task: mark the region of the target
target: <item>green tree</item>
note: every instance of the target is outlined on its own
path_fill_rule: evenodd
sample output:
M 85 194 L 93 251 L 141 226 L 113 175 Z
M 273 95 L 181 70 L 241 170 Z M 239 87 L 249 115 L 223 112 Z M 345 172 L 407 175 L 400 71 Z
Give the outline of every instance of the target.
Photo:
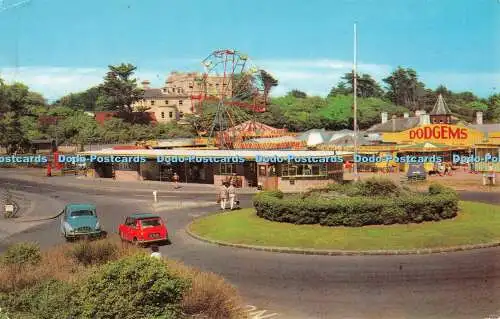
M 136 78 L 132 78 L 137 68 L 131 64 L 125 64 L 123 63 L 117 66 L 109 65 L 109 71 L 105 77 L 104 82 L 101 86 L 101 88 L 108 98 L 110 108 L 117 111 L 132 114 L 133 112 L 133 103 L 142 99 L 144 91 L 138 87 Z
M 466 104 L 467 109 L 468 108 L 475 111 L 483 111 L 483 112 L 488 110 L 488 105 L 480 101 L 472 101 Z
M 277 86 L 278 84 L 278 80 L 274 78 L 271 74 L 264 70 L 260 70 L 258 76 L 262 82 L 263 84 L 263 97 L 267 104 L 269 94 L 272 88 Z
M 81 112 L 76 112 L 72 115 L 66 118 L 62 121 L 60 125 L 62 129 L 64 135 L 64 139 L 72 144 L 76 144 L 80 150 L 83 150 L 84 146 L 90 144 L 98 142 L 100 137 L 99 134 L 97 122 L 91 117 L 83 112 L 79 111 Z
M 111 108 L 109 104 L 108 98 L 105 93 L 101 86 L 94 86 L 82 92 L 74 93 L 64 96 L 55 102 L 52 106 L 62 106 L 74 109 L 89 111 L 102 111 L 107 110 Z
M 30 91 L 26 85 L 19 83 L 8 85 L 1 81 L 0 82 L 0 113 L 4 114 L 0 120 L 0 130 L 3 132 L 0 135 L 0 144 L 5 146 L 9 153 L 13 153 L 22 152 L 28 145 L 29 141 L 23 130 L 23 126 L 21 122 L 22 117 L 30 115 L 32 109 L 45 104 L 45 101 L 41 95 Z
M 153 127 L 153 136 L 158 139 L 181 138 L 185 138 L 194 137 L 196 132 L 194 131 L 192 126 L 188 125 L 180 125 L 174 122 L 168 123 L 159 123 Z
M 131 124 L 125 122 L 119 118 L 113 118 L 104 122 L 104 124 L 98 128 L 98 133 L 101 138 L 103 143 L 122 143 L 131 141 L 130 130 Z
M 500 122 L 500 94 L 496 93 L 498 94 L 494 94 L 489 97 L 488 96 L 487 102 L 488 106 L 486 114 L 486 118 L 494 122 Z
M 357 96 L 362 97 L 381 97 L 384 93 L 382 89 L 378 83 L 368 74 L 357 74 Z M 353 94 L 354 80 L 353 72 L 349 72 L 344 74 L 341 82 L 339 82 L 340 87 L 337 88 L 337 91 L 342 95 Z M 336 91 L 332 92 L 336 94 Z
M 383 79 L 387 86 L 388 91 L 387 96 L 389 100 L 398 105 L 404 106 L 412 110 L 416 110 L 419 106 L 420 99 L 425 92 L 425 85 L 421 82 L 418 81 L 418 77 L 416 71 L 410 68 L 405 69 L 399 66 L 391 75 Z
M 352 88 L 350 89 L 344 81 L 340 81 L 338 84 L 331 89 L 328 95 L 328 97 L 333 97 L 341 95 L 347 95 L 352 94 Z

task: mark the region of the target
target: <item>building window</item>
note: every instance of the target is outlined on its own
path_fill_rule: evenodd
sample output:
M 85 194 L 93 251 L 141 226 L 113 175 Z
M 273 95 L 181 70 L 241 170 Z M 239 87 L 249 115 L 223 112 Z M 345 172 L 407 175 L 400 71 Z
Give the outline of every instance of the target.
M 193 83 L 190 83 L 189 86 L 190 89 L 194 88 L 193 87 Z
M 231 175 L 236 172 L 235 168 L 235 164 L 229 164 L 221 163 L 220 166 L 220 175 Z
M 164 88 L 163 90 L 162 88 L 162 92 L 165 93 L 168 91 Z
M 155 103 L 155 101 L 153 100 L 152 101 L 151 99 L 150 104 L 152 107 Z
M 173 112 L 169 112 L 169 118 L 172 118 L 173 116 Z
M 286 164 L 282 166 L 282 172 L 281 177 L 307 176 L 327 176 L 327 169 L 326 164 Z
M 165 104 L 168 105 L 169 104 L 169 100 L 165 100 Z
M 177 91 L 177 93 L 181 93 L 181 88 L 178 88 Z
M 183 100 L 179 100 L 179 105 L 183 105 Z
M 179 112 L 179 117 L 182 118 L 183 118 L 184 114 L 183 112 Z
M 161 118 L 164 119 L 165 117 L 165 113 L 163 112 L 161 112 Z

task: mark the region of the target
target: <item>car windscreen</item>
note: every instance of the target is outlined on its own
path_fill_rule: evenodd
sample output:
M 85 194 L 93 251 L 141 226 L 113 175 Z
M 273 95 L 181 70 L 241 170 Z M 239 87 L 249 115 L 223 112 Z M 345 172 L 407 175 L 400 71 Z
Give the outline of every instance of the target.
M 141 220 L 142 227 L 145 228 L 152 227 L 161 226 L 161 222 L 159 218 L 155 218 L 153 219 L 145 219 Z
M 95 216 L 95 212 L 91 210 L 76 210 L 71 212 L 71 217 L 75 217 L 90 216 Z

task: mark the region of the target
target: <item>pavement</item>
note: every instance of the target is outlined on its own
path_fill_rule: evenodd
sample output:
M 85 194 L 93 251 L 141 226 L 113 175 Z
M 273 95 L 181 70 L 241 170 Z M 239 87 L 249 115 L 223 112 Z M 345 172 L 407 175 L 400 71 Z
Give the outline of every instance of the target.
M 214 195 L 208 193 L 172 192 L 160 197 L 159 214 L 166 219 L 173 244 L 161 248 L 162 254 L 203 270 L 220 274 L 237 287 L 254 310 L 253 318 L 284 318 L 291 319 L 382 318 L 479 319 L 498 316 L 500 312 L 500 248 L 492 248 L 443 254 L 396 256 L 309 256 L 293 254 L 280 254 L 216 246 L 191 238 L 184 230 L 186 225 L 195 218 L 218 211 L 218 206 L 169 208 L 166 202 L 206 202 L 206 206 L 214 199 Z M 104 229 L 111 233 L 116 231 L 119 223 L 128 215 L 138 211 L 153 212 L 152 200 L 132 188 L 123 187 L 119 192 L 72 186 L 39 184 L 34 181 L 17 181 L 18 190 L 44 196 L 57 194 L 62 202 L 88 201 L 97 204 Z M 63 239 L 58 234 L 58 220 L 50 220 L 0 241 L 0 253 L 12 243 L 22 241 L 37 241 L 44 249 L 62 243 Z M 500 203 L 500 196 L 493 193 L 461 192 L 462 199 Z M 251 207 L 251 195 L 241 195 L 241 207 Z M 2 174 L 0 184 L 16 182 Z
M 0 217 L 0 239 L 3 239 L 37 226 L 46 221 L 55 218 L 60 215 L 64 207 L 64 203 L 57 199 L 48 195 L 41 195 L 27 192 L 11 190 L 13 196 L 13 200 L 18 204 L 19 210 L 16 218 L 5 219 L 4 216 Z
M 59 185 L 67 187 L 76 187 L 80 188 L 85 187 L 96 188 L 109 191 L 120 191 L 124 188 L 132 188 L 138 192 L 147 192 L 151 194 L 155 190 L 165 193 L 180 193 L 205 194 L 214 194 L 214 199 L 219 187 L 212 184 L 179 183 L 179 188 L 175 187 L 174 183 L 170 182 L 150 181 L 123 181 L 105 178 L 94 178 L 82 176 L 76 176 L 72 175 L 47 177 L 44 170 L 35 168 L 25 168 L 21 169 L 1 168 L 2 177 L 15 179 L 40 184 Z M 239 194 L 254 194 L 258 192 L 256 188 L 237 189 Z

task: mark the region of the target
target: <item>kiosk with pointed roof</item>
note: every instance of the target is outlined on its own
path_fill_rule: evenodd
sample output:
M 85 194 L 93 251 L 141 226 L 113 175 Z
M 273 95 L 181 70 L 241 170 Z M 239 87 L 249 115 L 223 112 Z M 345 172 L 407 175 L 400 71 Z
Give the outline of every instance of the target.
M 451 124 L 451 120 L 452 115 L 441 94 L 439 94 L 438 99 L 434 107 L 430 113 L 430 119 L 432 124 L 441 124 L 439 123 Z

